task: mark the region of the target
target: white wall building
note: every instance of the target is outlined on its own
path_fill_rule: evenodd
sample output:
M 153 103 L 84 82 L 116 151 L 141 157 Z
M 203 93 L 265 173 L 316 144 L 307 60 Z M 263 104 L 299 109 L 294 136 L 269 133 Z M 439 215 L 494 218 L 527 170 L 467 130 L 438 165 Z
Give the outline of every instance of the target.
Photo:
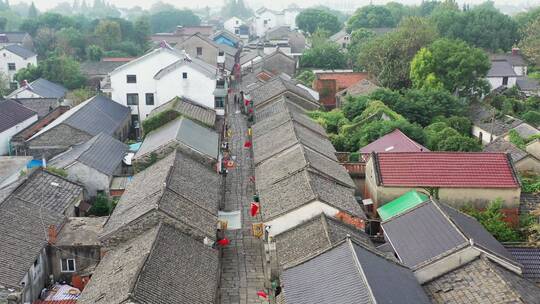
M 115 69 L 109 75 L 111 88 L 102 90 L 109 94 L 115 102 L 131 107 L 132 119 L 139 118 L 143 121 L 153 109 L 177 96 L 184 96 L 210 108 L 220 110 L 223 105 L 215 104 L 214 91 L 216 90 L 217 68 L 195 58 L 191 58 L 183 52 L 164 46 Z
M 491 67 L 487 74 L 486 79 L 489 83 L 492 91 L 502 86 L 510 88 L 516 85 L 516 81 L 518 76 L 515 71 L 513 66 L 509 62 L 505 60 L 491 60 Z
M 24 68 L 26 68 L 32 65 L 37 65 L 37 54 L 19 45 L 14 44 L 5 46 L 0 50 L 0 72 L 3 74 L 8 76 L 10 83 L 11 88 L 16 89 L 18 85 L 14 78 L 15 73 Z
M 275 11 L 265 8 L 261 8 L 255 12 L 255 16 L 252 24 L 252 28 L 251 32 L 255 34 L 256 36 L 261 37 L 270 29 L 281 26 L 288 26 L 292 29 L 296 29 L 296 16 L 300 13 L 300 9 L 293 8 L 287 9 L 283 11 Z
M 240 26 L 244 25 L 244 22 L 239 18 L 234 16 L 228 19 L 224 22 L 224 29 L 236 35 L 240 35 Z

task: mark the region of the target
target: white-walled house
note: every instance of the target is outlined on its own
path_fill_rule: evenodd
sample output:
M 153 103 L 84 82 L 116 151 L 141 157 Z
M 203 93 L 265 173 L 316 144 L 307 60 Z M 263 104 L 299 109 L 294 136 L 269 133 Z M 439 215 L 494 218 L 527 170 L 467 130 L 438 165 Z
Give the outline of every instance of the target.
M 236 35 L 240 35 L 240 26 L 244 25 L 244 21 L 241 19 L 235 16 L 233 16 L 225 21 L 223 25 L 224 25 L 224 29 Z
M 37 65 L 37 54 L 27 49 L 20 45 L 13 44 L 5 46 L 0 50 L 0 72 L 8 76 L 10 83 L 10 87 L 15 90 L 18 86 L 18 85 L 14 78 L 15 73 L 24 68 L 26 68 L 32 65 Z
M 261 37 L 270 29 L 277 27 L 284 26 L 288 26 L 292 29 L 296 29 L 296 17 L 300 12 L 300 10 L 296 8 L 292 8 L 286 9 L 282 11 L 276 11 L 268 9 L 263 7 L 256 11 L 254 19 L 252 24 L 252 28 L 251 32 L 255 34 L 256 36 Z
M 143 120 L 148 116 L 153 109 L 169 101 L 176 96 L 184 96 L 212 109 L 222 109 L 222 103 L 215 104 L 214 92 L 217 84 L 217 68 L 195 58 L 191 58 L 183 52 L 165 45 L 150 52 L 115 69 L 109 74 L 110 82 L 110 88 L 102 90 L 109 94 L 114 101 L 131 108 L 132 121 Z
M 518 76 L 515 71 L 513 66 L 506 60 L 491 60 L 491 67 L 487 74 L 486 78 L 489 83 L 492 91 L 500 87 L 506 87 L 510 88 L 516 85 L 516 81 Z
M 0 155 L 7 155 L 10 151 L 10 141 L 13 136 L 38 120 L 38 116 L 36 112 L 25 107 L 17 102 L 10 100 L 6 100 L 1 102 L 0 103 Z

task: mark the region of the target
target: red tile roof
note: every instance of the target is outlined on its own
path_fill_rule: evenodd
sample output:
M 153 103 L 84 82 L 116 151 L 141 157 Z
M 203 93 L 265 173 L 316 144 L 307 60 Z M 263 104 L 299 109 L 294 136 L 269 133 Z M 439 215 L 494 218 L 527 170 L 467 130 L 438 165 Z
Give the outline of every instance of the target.
M 334 73 L 323 73 L 317 74 L 317 79 L 324 80 L 331 79 L 335 79 L 337 84 L 337 90 L 339 91 L 347 88 L 353 85 L 362 80 L 367 78 L 367 73 L 353 72 L 338 72 Z
M 507 155 L 503 153 L 471 152 L 414 152 L 390 153 L 377 153 L 375 158 L 378 182 L 381 186 L 415 187 L 470 188 L 516 188 L 520 185 Z
M 408 137 L 398 129 L 397 129 L 387 134 L 382 137 L 363 147 L 359 151 L 360 153 L 383 152 L 425 152 L 429 150 L 413 140 Z

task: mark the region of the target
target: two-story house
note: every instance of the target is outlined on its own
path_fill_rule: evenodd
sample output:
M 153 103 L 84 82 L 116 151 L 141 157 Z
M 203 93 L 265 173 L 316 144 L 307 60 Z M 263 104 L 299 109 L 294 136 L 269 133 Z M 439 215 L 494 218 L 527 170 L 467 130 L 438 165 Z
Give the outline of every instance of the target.
M 188 55 L 184 52 L 172 48 L 164 42 L 162 46 L 113 70 L 109 75 L 110 81 L 110 88 L 102 90 L 111 96 L 117 102 L 131 108 L 132 122 L 139 122 L 147 117 L 153 109 L 165 103 L 178 96 L 184 96 L 212 109 L 222 109 L 224 105 L 221 101 L 216 105 L 214 93 L 220 80 L 217 76 L 218 71 L 216 67 L 206 63 L 201 60 Z
M 287 26 L 293 29 L 296 28 L 296 17 L 301 11 L 297 8 L 289 8 L 282 11 L 276 11 L 268 9 L 263 7 L 256 11 L 254 19 L 252 25 L 252 31 L 256 36 L 261 37 L 269 30 L 276 27 L 283 26 Z
M 10 88 L 14 89 L 18 88 L 18 84 L 16 80 L 15 81 L 14 76 L 20 69 L 26 68 L 32 65 L 37 65 L 37 54 L 30 50 L 23 47 L 23 46 L 15 44 L 7 45 L 0 49 L 0 73 L 4 74 L 8 77 L 10 84 Z

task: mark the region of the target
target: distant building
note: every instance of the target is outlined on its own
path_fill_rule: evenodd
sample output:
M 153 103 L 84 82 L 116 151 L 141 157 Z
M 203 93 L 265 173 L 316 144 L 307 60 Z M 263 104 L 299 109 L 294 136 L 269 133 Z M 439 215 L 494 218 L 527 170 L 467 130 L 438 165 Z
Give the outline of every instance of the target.
M 341 90 L 336 93 L 336 105 L 339 109 L 346 101 L 348 96 L 354 97 L 357 96 L 364 96 L 368 95 L 381 88 L 375 84 L 367 79 L 363 79 L 345 89 Z
M 0 32 L 0 47 L 2 47 L 10 45 L 19 45 L 29 50 L 33 50 L 34 49 L 34 45 L 32 37 L 26 32 Z
M 341 47 L 339 48 L 346 50 L 350 44 L 350 42 L 351 34 L 342 29 L 343 30 L 341 30 L 330 37 L 329 40 L 330 40 L 336 43 Z
M 21 175 L 27 174 L 27 165 L 32 159 L 31 157 L 23 156 L 0 156 L 0 189 L 1 189 L 13 183 L 19 179 Z
M 300 9 L 296 8 L 289 8 L 282 11 L 277 11 L 271 10 L 263 7 L 255 11 L 255 15 L 254 20 L 252 24 L 252 31 L 256 36 L 261 37 L 269 30 L 278 27 L 283 26 L 287 26 L 292 29 L 296 29 L 296 16 L 300 13 Z
M 540 174 L 540 159 L 524 150 L 521 149 L 503 138 L 500 137 L 495 140 L 484 147 L 484 152 L 501 152 L 510 155 L 513 165 L 518 172 L 525 173 L 529 173 Z
M 321 104 L 327 109 L 332 109 L 337 107 L 336 94 L 340 91 L 344 90 L 367 78 L 367 73 L 359 72 L 354 72 L 351 70 L 314 70 L 315 78 L 313 83 L 313 87 L 319 94 Z
M 425 152 L 429 150 L 423 146 L 406 136 L 403 132 L 396 128 L 395 130 L 385 135 L 365 146 L 359 149 L 359 153 L 361 153 L 364 160 L 368 160 L 371 153 L 392 152 Z
M 175 48 L 178 50 L 183 50 L 192 58 L 196 58 L 214 67 L 217 67 L 219 59 L 218 57 L 223 57 L 225 69 L 228 73 L 231 73 L 239 55 L 239 49 L 224 42 L 225 40 L 223 36 L 213 37 L 222 42 L 220 43 L 200 34 L 195 34 L 185 39 L 182 43 L 177 44 Z M 235 44 L 232 40 L 230 44 Z
M 151 36 L 151 40 L 156 43 L 160 43 L 164 41 L 173 46 L 174 46 L 182 42 L 186 39 L 193 35 L 198 33 L 203 36 L 209 38 L 214 32 L 214 27 L 210 25 L 200 25 L 198 26 L 178 26 L 174 32 L 170 33 L 156 33 Z
M 16 44 L 7 45 L 0 49 L 0 73 L 4 74 L 9 78 L 10 84 L 10 89 L 17 89 L 19 84 L 14 78 L 15 74 L 22 69 L 37 65 L 37 54 L 30 50 L 20 45 Z

